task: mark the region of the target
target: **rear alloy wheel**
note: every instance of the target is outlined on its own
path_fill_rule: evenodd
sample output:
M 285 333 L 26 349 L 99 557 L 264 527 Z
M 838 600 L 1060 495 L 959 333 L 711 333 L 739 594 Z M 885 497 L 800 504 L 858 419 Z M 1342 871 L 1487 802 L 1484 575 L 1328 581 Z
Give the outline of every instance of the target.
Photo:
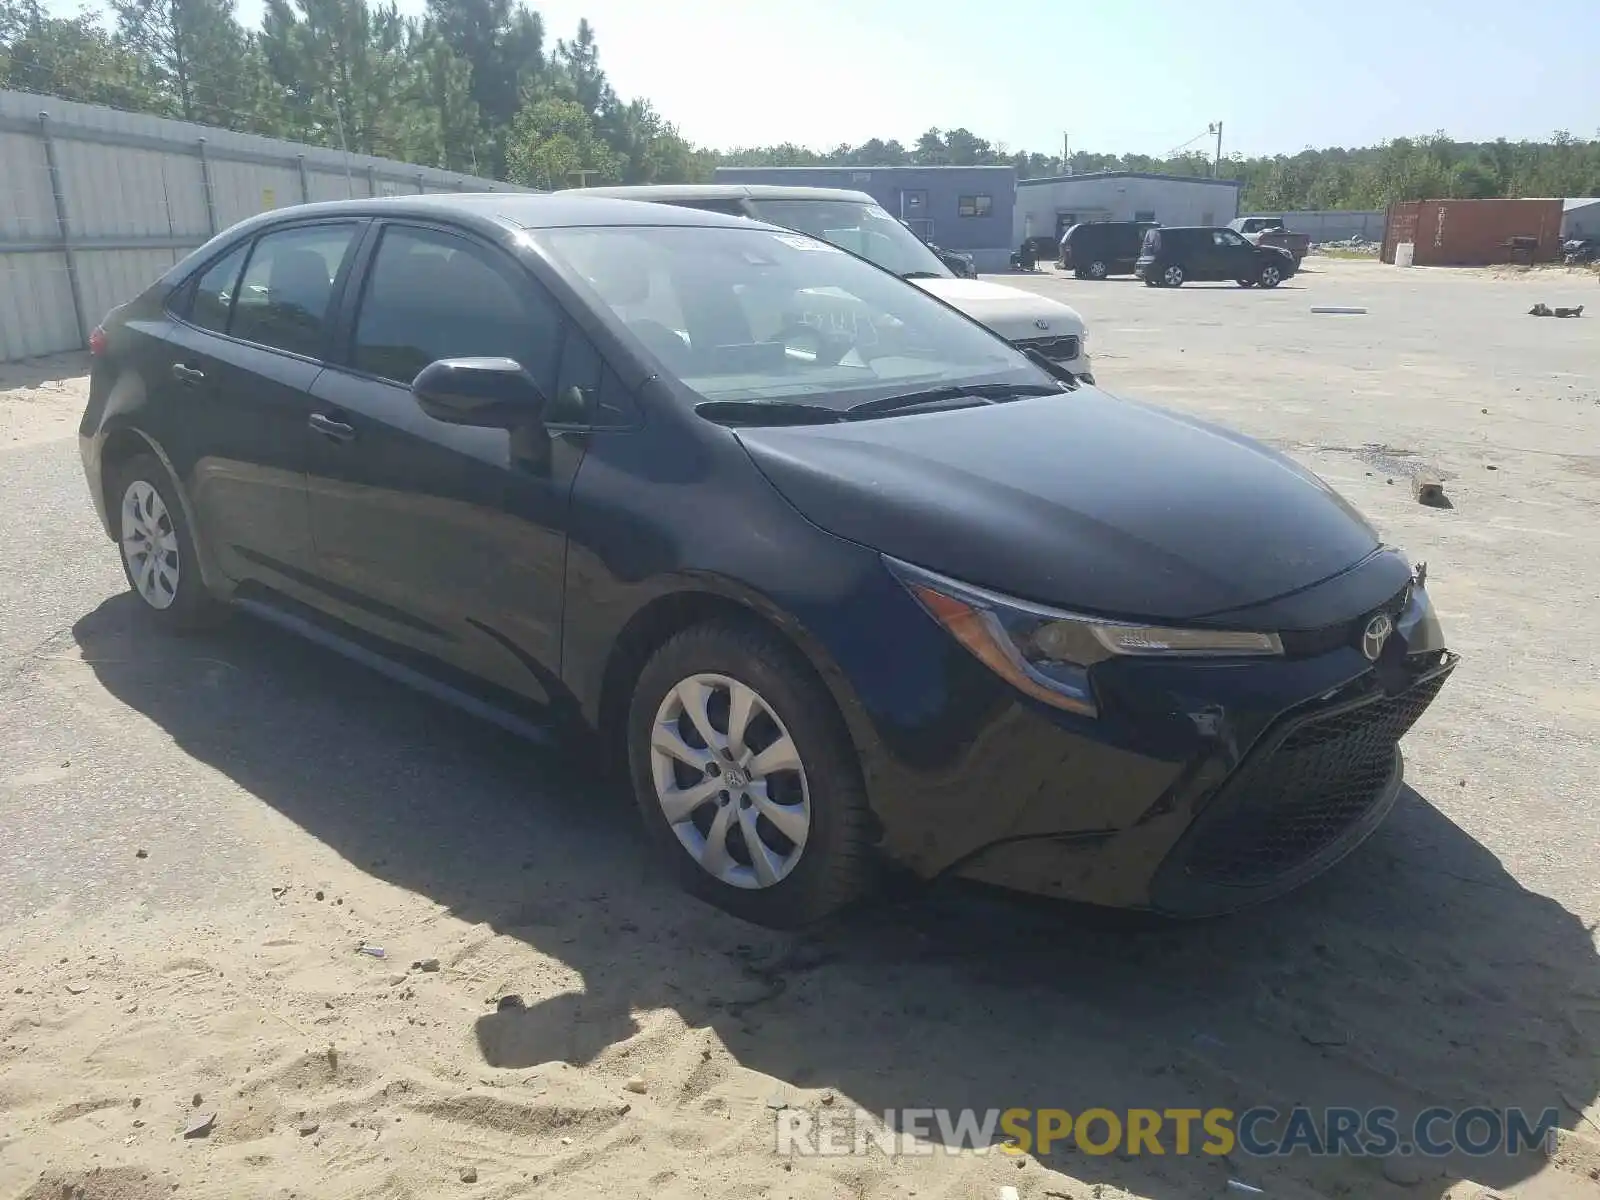
M 1162 285 L 1168 287 L 1182 287 L 1186 277 L 1184 270 L 1180 265 L 1172 264 L 1163 269 L 1160 276 Z
M 1109 272 L 1107 263 L 1102 260 L 1095 260 L 1090 263 L 1087 269 L 1090 278 L 1096 280 L 1104 280 L 1107 276 Z
M 160 461 L 152 455 L 141 453 L 114 470 L 108 499 L 114 506 L 115 532 L 126 576 L 134 592 L 157 621 L 176 630 L 198 628 L 212 623 L 220 608 L 205 591 L 190 530 L 177 497 L 176 485 Z
M 1263 266 L 1258 274 L 1257 281 L 1261 287 L 1269 289 L 1274 288 L 1282 282 L 1283 272 L 1277 265 L 1269 263 Z
M 652 839 L 689 891 L 744 919 L 778 928 L 798 927 L 825 917 L 863 894 L 868 877 L 867 812 L 857 759 L 828 692 L 789 646 L 758 626 L 718 621 L 686 630 L 668 641 L 646 665 L 634 694 L 629 717 L 629 754 L 636 796 Z

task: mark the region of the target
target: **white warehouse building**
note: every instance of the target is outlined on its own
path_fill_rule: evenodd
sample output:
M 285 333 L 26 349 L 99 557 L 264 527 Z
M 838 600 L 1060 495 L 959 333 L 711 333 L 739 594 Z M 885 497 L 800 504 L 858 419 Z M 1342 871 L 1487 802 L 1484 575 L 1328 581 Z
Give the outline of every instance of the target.
M 1085 221 L 1154 221 L 1167 226 L 1224 225 L 1237 215 L 1240 181 L 1117 171 L 1018 180 L 1014 213 L 1014 242 L 1019 244 L 1027 238 L 1052 236 L 1057 239 L 1072 224 Z

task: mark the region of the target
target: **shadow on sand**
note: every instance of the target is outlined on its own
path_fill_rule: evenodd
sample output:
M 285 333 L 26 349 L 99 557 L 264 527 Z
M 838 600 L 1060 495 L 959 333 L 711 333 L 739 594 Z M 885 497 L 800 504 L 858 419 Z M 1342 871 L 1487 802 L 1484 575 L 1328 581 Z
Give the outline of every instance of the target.
M 585 990 L 522 1008 L 488 1009 L 473 1032 L 489 1064 L 518 1067 L 559 1058 L 580 1065 L 635 1032 L 632 1010 L 672 1007 L 691 1025 L 711 1027 L 741 1064 L 798 1087 L 828 1087 L 860 1109 L 1086 1107 L 1393 1106 L 1408 1115 L 1427 1105 L 1558 1108 L 1568 1128 L 1600 1089 L 1600 969 L 1590 931 L 1556 902 L 1518 886 L 1492 854 L 1413 792 L 1369 845 L 1325 878 L 1265 910 L 1191 925 L 1153 924 L 947 888 L 882 905 L 804 938 L 766 934 L 686 899 L 647 861 L 629 801 L 598 787 L 598 766 L 541 751 L 243 618 L 196 644 L 150 636 L 133 597 L 121 595 L 79 620 L 73 633 L 106 689 L 162 727 L 187 753 L 221 771 L 362 869 L 525 942 L 582 973 Z M 1153 1197 L 1215 1195 L 1231 1175 L 1284 1195 L 1306 1185 L 1331 1196 L 1440 1195 L 1444 1174 L 1401 1192 L 1373 1160 L 1094 1156 L 1058 1146 L 1043 1161 L 1073 1176 Z M 1453 1175 L 1503 1188 L 1529 1176 L 1544 1160 L 1527 1153 L 1445 1164 Z M 208 671 L 195 656 L 226 659 L 236 671 Z

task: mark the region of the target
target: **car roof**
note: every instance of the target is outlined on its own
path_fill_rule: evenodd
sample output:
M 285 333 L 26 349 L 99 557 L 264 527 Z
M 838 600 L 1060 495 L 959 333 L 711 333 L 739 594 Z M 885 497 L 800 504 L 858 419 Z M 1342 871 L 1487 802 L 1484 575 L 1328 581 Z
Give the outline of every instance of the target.
M 672 225 L 715 226 L 749 229 L 749 219 L 699 210 L 673 208 L 626 199 L 581 194 L 575 189 L 553 193 L 496 192 L 478 193 L 446 193 L 333 201 L 273 210 L 268 218 L 297 219 L 331 216 L 409 216 L 426 219 L 450 215 L 487 219 L 514 228 L 533 229 L 584 226 Z
M 684 184 L 615 186 L 575 189 L 565 194 L 660 202 L 725 199 L 843 201 L 872 204 L 879 203 L 870 194 L 856 190 L 810 187 L 736 183 L 732 184 Z

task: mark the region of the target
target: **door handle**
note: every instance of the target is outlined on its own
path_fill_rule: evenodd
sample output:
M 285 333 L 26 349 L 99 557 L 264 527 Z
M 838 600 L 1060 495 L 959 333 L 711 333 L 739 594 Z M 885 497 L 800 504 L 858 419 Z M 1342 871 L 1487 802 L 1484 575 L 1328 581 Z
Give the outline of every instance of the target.
M 182 363 L 174 363 L 171 368 L 171 372 L 174 378 L 181 383 L 188 384 L 196 383 L 204 380 L 205 376 L 203 371 L 188 366 Z
M 312 413 L 307 420 L 311 429 L 333 440 L 344 442 L 353 440 L 356 435 L 356 427 L 321 413 Z

